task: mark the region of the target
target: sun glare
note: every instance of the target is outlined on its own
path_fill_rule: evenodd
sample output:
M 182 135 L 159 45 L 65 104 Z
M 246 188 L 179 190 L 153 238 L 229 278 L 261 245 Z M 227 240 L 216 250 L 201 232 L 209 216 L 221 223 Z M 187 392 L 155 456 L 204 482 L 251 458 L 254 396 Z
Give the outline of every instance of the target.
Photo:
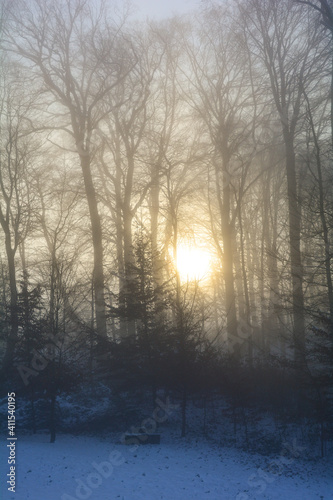
M 192 281 L 205 279 L 211 270 L 211 256 L 209 252 L 195 245 L 189 245 L 181 243 L 177 247 L 177 268 L 181 281 Z

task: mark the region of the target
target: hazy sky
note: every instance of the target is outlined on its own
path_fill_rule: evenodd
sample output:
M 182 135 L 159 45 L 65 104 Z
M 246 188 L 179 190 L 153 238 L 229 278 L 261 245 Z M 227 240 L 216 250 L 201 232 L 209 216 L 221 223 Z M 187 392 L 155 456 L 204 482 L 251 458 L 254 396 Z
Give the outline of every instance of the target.
M 138 11 L 135 17 L 145 17 L 164 18 L 170 16 L 175 13 L 181 14 L 187 12 L 196 8 L 200 4 L 200 0 L 133 0 L 133 4 L 137 6 Z

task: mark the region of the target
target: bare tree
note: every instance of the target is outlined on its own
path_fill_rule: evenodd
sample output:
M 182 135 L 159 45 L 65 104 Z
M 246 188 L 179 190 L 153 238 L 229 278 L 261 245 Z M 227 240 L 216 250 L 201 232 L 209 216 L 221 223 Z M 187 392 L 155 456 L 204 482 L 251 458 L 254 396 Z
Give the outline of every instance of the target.
M 317 190 L 315 203 L 319 216 L 321 227 L 320 233 L 324 244 L 323 248 L 324 252 L 324 263 L 329 311 L 330 328 L 333 332 L 333 284 L 331 266 L 332 257 L 331 244 L 331 229 L 329 220 L 329 216 L 331 212 L 330 207 L 331 197 L 325 184 L 330 185 L 331 179 L 327 167 L 325 168 L 326 159 L 325 150 L 327 147 L 323 138 L 326 130 L 325 124 L 327 101 L 319 99 L 319 105 L 315 106 L 310 102 L 309 96 L 305 92 L 305 96 L 307 107 L 307 116 L 309 129 L 307 143 L 307 158 L 308 166 L 313 182 L 311 185 L 311 191 L 314 191 L 313 187 L 316 186 Z M 310 210 L 313 210 L 313 204 L 310 197 L 308 205 Z M 317 116 L 319 107 L 319 118 Z
M 50 0 L 32 0 L 28 2 L 18 2 L 12 6 L 11 20 L 6 31 L 7 47 L 24 58 L 34 78 L 41 79 L 43 83 L 41 95 L 47 94 L 47 112 L 44 116 L 43 129 L 66 132 L 74 143 L 81 167 L 91 222 L 91 231 L 94 254 L 94 268 L 93 277 L 95 297 L 96 328 L 99 336 L 106 336 L 106 321 L 104 295 L 103 246 L 101 222 L 92 172 L 92 162 L 94 154 L 94 133 L 114 102 L 106 99 L 129 72 L 135 64 L 134 58 L 123 48 L 129 44 L 121 34 L 121 28 L 110 22 L 103 3 L 98 6 L 93 5 L 86 0 L 66 0 L 56 3 Z
M 103 179 L 104 200 L 112 214 L 116 227 L 116 240 L 120 296 L 129 314 L 131 307 L 130 299 L 134 259 L 132 238 L 133 220 L 148 194 L 151 183 L 145 160 L 145 152 L 147 140 L 147 129 L 153 113 L 150 102 L 154 93 L 154 79 L 164 52 L 149 31 L 146 34 L 132 32 L 132 46 L 137 56 L 137 65 L 118 86 L 117 91 L 113 94 L 116 104 L 106 120 L 107 128 L 101 150 L 100 167 L 100 172 Z M 126 329 L 128 334 L 134 334 L 134 322 L 127 322 Z
M 24 137 L 26 126 L 26 120 L 31 103 L 29 98 L 25 98 L 19 86 L 9 71 L 3 66 L 4 70 L 1 79 L 0 116 L 0 225 L 5 237 L 5 250 L 7 259 L 10 290 L 10 328 L 2 369 L 4 373 L 12 364 L 15 347 L 18 337 L 17 283 L 16 268 L 16 254 L 20 244 L 24 241 L 29 230 L 31 210 L 29 196 L 29 187 L 27 181 L 27 167 L 32 157 L 36 144 Z
M 200 23 L 197 34 L 193 36 L 192 42 L 186 42 L 186 48 L 188 59 L 187 67 L 191 68 L 186 76 L 188 83 L 185 91 L 188 101 L 194 110 L 195 116 L 205 124 L 206 139 L 210 145 L 209 157 L 215 176 L 216 195 L 219 211 L 220 222 L 219 227 L 222 243 L 220 251 L 225 289 L 225 306 L 229 339 L 239 352 L 235 271 L 236 259 L 235 255 L 236 243 L 235 221 L 240 213 L 241 199 L 247 173 L 251 163 L 251 148 L 248 142 L 253 139 L 254 127 L 254 117 L 253 88 L 251 88 L 251 76 L 246 55 L 241 49 L 234 31 L 226 23 L 233 23 L 228 9 L 215 5 L 207 12 L 204 22 Z M 239 186 L 240 190 L 236 186 L 236 178 L 244 176 Z M 243 147 L 246 151 L 247 161 L 244 163 L 245 156 L 241 156 Z M 243 272 L 245 278 L 243 282 L 247 293 L 247 278 Z M 234 196 L 238 190 L 238 202 Z M 234 55 L 237 50 L 237 61 Z
M 332 48 L 333 40 L 333 4 L 332 0 L 316 0 L 312 1 L 302 0 L 295 0 L 296 3 L 306 5 L 313 9 L 321 15 L 321 21 L 323 25 L 326 29 L 330 31 L 331 35 L 331 87 L 330 91 L 331 107 L 331 129 L 332 149 L 333 147 L 333 52 Z
M 264 66 L 268 76 L 270 89 L 280 120 L 285 149 L 285 164 L 288 192 L 290 259 L 292 283 L 293 331 L 296 358 L 298 362 L 303 363 L 305 359 L 305 331 L 303 277 L 301 250 L 301 211 L 297 181 L 295 139 L 297 132 L 297 128 L 303 115 L 304 108 L 303 89 L 312 85 L 317 69 L 316 64 L 322 62 L 322 54 L 323 48 L 320 43 L 321 35 L 314 23 L 309 22 L 302 9 L 296 7 L 292 1 L 286 0 L 281 2 L 250 0 L 240 6 L 243 16 L 243 21 L 248 37 L 252 52 L 257 54 Z

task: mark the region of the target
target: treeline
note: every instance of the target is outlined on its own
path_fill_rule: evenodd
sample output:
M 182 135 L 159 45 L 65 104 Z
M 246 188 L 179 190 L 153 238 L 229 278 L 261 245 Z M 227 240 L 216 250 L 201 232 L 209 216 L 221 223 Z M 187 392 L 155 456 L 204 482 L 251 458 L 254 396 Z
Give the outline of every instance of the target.
M 188 17 L 141 23 L 104 2 L 81 0 L 36 0 L 8 2 L 1 0 L 0 193 L 1 256 L 0 299 L 3 377 L 20 376 L 33 393 L 33 380 L 46 385 L 54 415 L 57 393 L 83 375 L 93 383 L 100 378 L 121 388 L 139 383 L 151 388 L 153 400 L 160 387 L 178 388 L 182 411 L 182 435 L 186 429 L 186 408 L 189 392 L 202 384 L 215 384 L 223 367 L 232 366 L 235 374 L 269 364 L 297 372 L 295 398 L 305 384 L 318 404 L 321 424 L 327 423 L 331 405 L 333 310 L 332 257 L 333 204 L 332 141 L 333 136 L 332 79 L 333 4 L 329 1 L 245 0 L 234 2 L 206 2 L 201 10 Z M 204 246 L 212 256 L 212 272 L 201 279 L 183 279 L 176 263 L 179 244 Z M 42 371 L 44 383 L 36 376 Z

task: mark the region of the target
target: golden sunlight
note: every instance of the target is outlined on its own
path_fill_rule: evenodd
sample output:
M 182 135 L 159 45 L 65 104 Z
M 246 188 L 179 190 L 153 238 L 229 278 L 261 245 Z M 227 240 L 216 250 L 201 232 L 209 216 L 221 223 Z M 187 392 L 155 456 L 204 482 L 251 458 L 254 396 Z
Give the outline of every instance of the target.
M 211 270 L 212 257 L 210 253 L 206 250 L 193 244 L 181 243 L 177 245 L 177 268 L 181 281 L 193 281 L 205 279 Z

